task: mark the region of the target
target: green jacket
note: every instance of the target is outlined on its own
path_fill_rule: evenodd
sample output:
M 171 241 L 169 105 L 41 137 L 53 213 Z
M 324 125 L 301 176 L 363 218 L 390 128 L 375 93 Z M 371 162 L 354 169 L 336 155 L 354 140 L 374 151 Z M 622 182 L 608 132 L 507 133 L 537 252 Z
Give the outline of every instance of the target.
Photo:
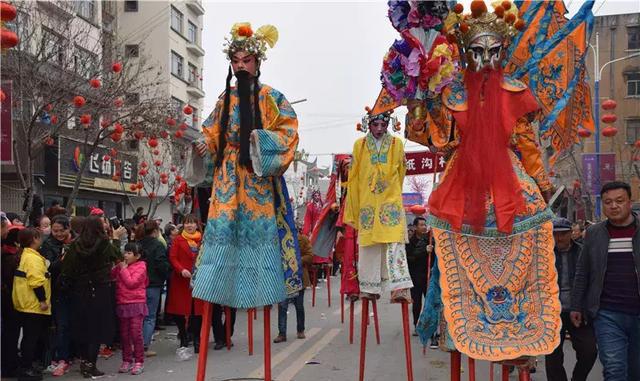
M 162 287 L 164 284 L 170 273 L 170 265 L 168 259 L 166 247 L 155 237 L 145 237 L 139 242 L 142 247 L 142 259 L 146 261 L 149 281 L 148 287 Z
M 65 286 L 73 286 L 72 289 L 78 291 L 82 287 L 89 284 L 108 284 L 111 280 L 111 270 L 113 266 L 117 261 L 122 260 L 122 256 L 118 242 L 113 243 L 109 240 L 102 239 L 94 243 L 93 247 L 83 247 L 77 239 L 71 244 L 62 261 L 62 268 L 61 281 L 66 282 L 71 282 Z

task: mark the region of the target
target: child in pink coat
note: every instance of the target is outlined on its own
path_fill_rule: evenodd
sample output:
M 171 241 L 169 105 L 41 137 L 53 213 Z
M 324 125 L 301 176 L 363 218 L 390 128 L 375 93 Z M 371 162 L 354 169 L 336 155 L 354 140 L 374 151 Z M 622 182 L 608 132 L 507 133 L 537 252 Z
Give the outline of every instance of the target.
M 136 375 L 143 373 L 144 353 L 142 326 L 144 317 L 148 315 L 148 310 L 146 300 L 146 288 L 149 282 L 145 262 L 140 260 L 141 254 L 141 247 L 136 243 L 128 243 L 124 250 L 124 260 L 114 267 L 112 273 L 116 286 L 116 312 L 120 322 L 120 328 L 123 362 L 119 369 L 119 373 L 130 373 Z

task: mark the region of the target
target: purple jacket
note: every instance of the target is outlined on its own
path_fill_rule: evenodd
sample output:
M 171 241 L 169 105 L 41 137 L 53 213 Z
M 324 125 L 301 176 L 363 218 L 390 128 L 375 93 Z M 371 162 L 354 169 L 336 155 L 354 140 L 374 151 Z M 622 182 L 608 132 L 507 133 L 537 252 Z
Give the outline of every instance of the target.
M 117 304 L 146 303 L 146 288 L 149 282 L 147 274 L 146 263 L 140 260 L 124 268 L 122 268 L 118 265 L 113 268 L 112 275 L 116 284 L 116 300 Z

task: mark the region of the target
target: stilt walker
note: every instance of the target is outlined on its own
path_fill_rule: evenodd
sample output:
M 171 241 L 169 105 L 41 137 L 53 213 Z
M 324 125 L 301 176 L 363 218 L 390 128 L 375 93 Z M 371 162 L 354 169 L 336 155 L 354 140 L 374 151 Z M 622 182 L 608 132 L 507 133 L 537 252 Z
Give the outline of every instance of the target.
M 366 132 L 366 136 L 357 140 L 354 144 L 344 217 L 344 221 L 358 230 L 359 255 L 357 264 L 360 294 L 362 301 L 362 325 L 368 324 L 368 302 L 375 302 L 381 295 L 386 286 L 391 292 L 391 301 L 402 305 L 402 314 L 405 343 L 409 341 L 408 304 L 412 302 L 409 291 L 412 285 L 407 264 L 405 248 L 407 236 L 402 196 L 402 186 L 406 169 L 403 144 L 400 138 L 394 136 L 387 131 L 390 124 L 397 129 L 396 119 L 390 113 L 374 114 L 367 112 L 359 126 L 360 131 Z M 360 380 L 364 378 L 364 372 L 366 336 L 361 338 Z M 410 345 L 405 345 L 408 381 L 413 379 Z M 362 332 L 366 335 L 366 326 L 362 326 Z
M 548 138 L 553 154 L 549 160 L 551 166 L 562 151 L 577 143 L 577 128 L 593 129 L 589 90 L 584 80 L 584 64 L 593 16 L 591 12 L 593 1 L 586 1 L 572 20 L 567 20 L 564 4 L 558 1 L 521 2 L 496 1 L 491 11 L 483 1 L 475 0 L 471 2 L 471 13 L 465 16 L 463 4 L 457 4 L 449 10 L 446 1 L 418 2 L 389 2 L 389 19 L 401 35 L 385 56 L 382 72 L 383 89 L 373 110 L 375 115 L 406 104 L 409 109 L 405 131 L 407 139 L 421 144 L 442 155 L 447 162 L 446 171 L 430 196 L 427 222 L 433 229 L 437 255 L 424 308 L 417 329 L 423 343 L 427 344 L 436 327 L 440 327 L 440 348 L 453 353 L 460 352 L 471 358 L 496 362 L 517 361 L 521 379 L 529 379 L 529 367 L 522 364 L 537 356 L 551 353 L 559 344 L 560 314 L 551 222 L 553 215 L 547 204 L 554 191 L 545 168 L 539 146 L 540 137 Z M 460 377 L 455 370 L 451 377 Z
M 265 349 L 265 380 L 270 379 L 270 307 L 302 291 L 302 270 L 297 235 L 283 174 L 293 160 L 298 141 L 296 114 L 282 93 L 259 81 L 261 65 L 268 47 L 273 47 L 278 39 L 277 29 L 269 24 L 254 31 L 249 23 L 238 23 L 233 26 L 224 51 L 231 62 L 228 73 L 225 92 L 221 95 L 214 110 L 202 125 L 204 140 L 194 143 L 194 149 L 204 160 L 212 186 L 208 217 L 202 247 L 197 259 L 193 279 L 193 296 L 206 302 L 200 354 L 196 379 L 201 381 L 205 378 L 208 337 L 211 315 L 210 303 L 241 309 L 253 309 L 248 318 L 255 317 L 257 307 L 264 307 Z M 231 81 L 235 75 L 237 86 L 231 87 Z

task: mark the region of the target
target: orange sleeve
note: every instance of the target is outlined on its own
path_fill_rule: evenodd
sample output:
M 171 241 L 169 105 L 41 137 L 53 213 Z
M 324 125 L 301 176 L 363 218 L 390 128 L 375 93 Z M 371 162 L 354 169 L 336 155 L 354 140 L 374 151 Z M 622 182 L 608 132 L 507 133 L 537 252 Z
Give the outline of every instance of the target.
M 516 147 L 521 155 L 521 161 L 526 171 L 535 181 L 541 191 L 553 190 L 553 186 L 549 178 L 543 163 L 540 148 L 536 139 L 536 135 L 530 123 L 526 117 L 522 117 L 517 120 L 514 132 L 514 138 Z

